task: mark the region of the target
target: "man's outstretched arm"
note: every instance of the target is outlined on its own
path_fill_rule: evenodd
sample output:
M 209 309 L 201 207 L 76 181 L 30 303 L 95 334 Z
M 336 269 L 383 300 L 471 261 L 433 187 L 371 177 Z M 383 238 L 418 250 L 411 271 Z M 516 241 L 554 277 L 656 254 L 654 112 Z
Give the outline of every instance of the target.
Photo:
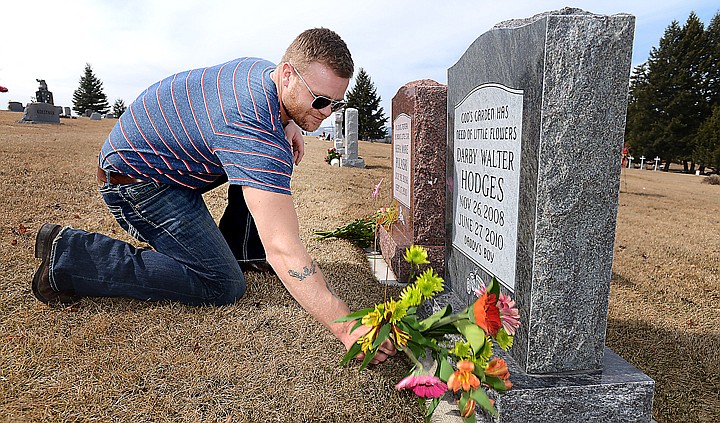
M 244 186 L 243 191 L 248 208 L 253 216 L 266 252 L 268 261 L 292 296 L 317 320 L 323 324 L 349 349 L 368 329 L 362 326 L 350 334 L 354 322 L 332 323 L 332 321 L 350 312 L 346 304 L 331 292 L 318 265 L 310 256 L 300 238 L 298 220 L 291 196 Z M 388 355 L 394 355 L 396 351 L 390 342 L 386 341 L 381 346 L 372 363 L 384 361 Z

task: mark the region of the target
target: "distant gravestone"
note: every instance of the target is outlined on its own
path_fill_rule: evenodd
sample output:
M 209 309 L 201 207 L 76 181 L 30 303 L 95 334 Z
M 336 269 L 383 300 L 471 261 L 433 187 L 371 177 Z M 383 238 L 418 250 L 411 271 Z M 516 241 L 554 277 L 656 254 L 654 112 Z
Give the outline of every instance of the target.
M 86 117 L 90 117 L 92 115 L 93 111 L 90 109 L 86 109 L 83 115 Z
M 8 110 L 14 112 L 23 112 L 25 108 L 24 107 L 21 102 L 9 101 L 8 104 Z
M 103 116 L 103 117 L 107 119 L 111 119 L 115 118 L 114 114 L 110 113 L 108 113 Z
M 397 202 L 399 215 L 403 217 L 393 224 L 389 232 L 380 226 L 378 230 L 380 246 L 384 259 L 392 269 L 398 281 L 407 282 L 410 274 L 410 267 L 403 257 L 406 249 L 411 245 L 422 245 L 428 252 L 429 263 L 439 274 L 443 274 L 445 254 L 445 171 L 447 124 L 447 87 L 432 80 L 412 81 L 400 88 L 392 100 L 392 152 L 393 174 L 392 185 L 393 197 Z
M 60 122 L 59 115 L 56 107 L 48 103 L 39 103 L 30 103 L 25 107 L 23 118 L 17 122 L 22 123 L 54 123 L 59 124 Z
M 64 115 L 67 117 L 71 117 L 72 115 L 72 113 L 71 108 L 66 106 L 65 108 L 64 106 Z
M 359 124 L 358 119 L 358 110 L 353 108 L 347 108 L 345 111 L 345 149 L 340 163 L 342 167 L 353 167 L 364 168 L 365 164 L 364 160 L 358 156 L 359 145 L 358 144 L 358 128 Z
M 97 112 L 93 112 L 90 116 L 90 120 L 101 120 L 101 114 Z
M 39 84 L 39 88 L 36 92 L 36 101 L 41 103 L 54 104 L 53 99 L 53 94 L 49 91 L 45 80 L 41 79 L 35 79 Z
M 603 16 L 569 8 L 524 19 L 504 22 L 479 37 L 448 72 L 447 251 L 445 278 L 451 298 L 446 301 L 466 306 L 476 298 L 472 291 L 495 275 L 503 292 L 510 293 L 517 302 L 522 322 L 507 358 L 514 389 L 495 395 L 495 405 L 501 415 L 494 419 L 479 414 L 480 421 L 519 422 L 561 421 L 566 422 L 650 422 L 654 382 L 604 346 L 619 190 L 620 168 L 635 17 L 626 14 Z M 575 170 L 578 156 L 594 165 L 581 172 Z
M 344 154 L 343 125 L 343 111 L 339 111 L 335 112 L 334 127 L 334 132 L 335 136 L 333 142 L 334 140 L 334 147 L 339 154 Z

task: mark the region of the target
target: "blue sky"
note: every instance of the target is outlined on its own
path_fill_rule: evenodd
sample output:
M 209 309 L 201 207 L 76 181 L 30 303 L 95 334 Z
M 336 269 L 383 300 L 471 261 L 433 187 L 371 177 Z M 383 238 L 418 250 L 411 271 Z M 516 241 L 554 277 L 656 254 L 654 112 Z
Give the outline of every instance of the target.
M 666 27 L 675 19 L 683 24 L 692 10 L 707 25 L 720 8 L 718 1 L 700 0 L 549 1 L 421 0 L 406 1 L 368 0 L 360 2 L 277 0 L 253 3 L 215 0 L 104 0 L 26 1 L 8 0 L 0 7 L 3 41 L 0 45 L 0 85 L 10 88 L 8 93 L 0 93 L 0 109 L 6 109 L 8 101 L 29 102 L 38 85 L 35 79 L 45 79 L 57 105 L 72 106 L 72 96 L 86 63 L 90 63 L 96 76 L 101 79 L 110 103 L 121 98 L 128 104 L 145 88 L 156 81 L 179 71 L 218 64 L 239 56 L 258 56 L 277 62 L 292 39 L 304 29 L 322 26 L 337 31 L 350 47 L 357 68 L 364 67 L 379 91 L 386 116 L 390 115 L 392 98 L 402 84 L 419 79 L 432 79 L 447 84 L 447 69 L 454 64 L 473 41 L 496 23 L 507 19 L 528 17 L 538 13 L 570 6 L 601 14 L 629 13 L 636 17 L 633 66 L 645 61 L 652 47 L 656 46 Z

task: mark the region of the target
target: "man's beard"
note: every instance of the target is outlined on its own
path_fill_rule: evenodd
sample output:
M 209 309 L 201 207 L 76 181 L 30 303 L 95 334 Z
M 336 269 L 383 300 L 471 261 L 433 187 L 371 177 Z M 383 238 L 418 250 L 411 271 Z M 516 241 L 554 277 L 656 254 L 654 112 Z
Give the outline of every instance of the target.
M 322 121 L 317 122 L 311 114 L 305 111 L 305 109 L 294 101 L 294 97 L 287 102 L 283 102 L 283 106 L 289 119 L 293 120 L 302 130 L 309 132 L 313 132 L 319 128 Z

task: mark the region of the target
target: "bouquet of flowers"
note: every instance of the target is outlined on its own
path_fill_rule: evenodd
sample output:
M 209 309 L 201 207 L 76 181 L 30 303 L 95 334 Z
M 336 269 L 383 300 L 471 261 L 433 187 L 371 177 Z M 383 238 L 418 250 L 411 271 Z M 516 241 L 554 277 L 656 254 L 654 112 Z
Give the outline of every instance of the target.
M 349 240 L 356 243 L 363 248 L 367 248 L 377 243 L 377 227 L 382 224 L 387 230 L 396 219 L 397 221 L 398 211 L 397 205 L 393 205 L 389 207 L 383 207 L 379 209 L 372 215 L 362 218 L 357 219 L 345 225 L 330 231 L 318 230 L 312 232 L 316 236 L 315 240 L 320 240 L 330 238 L 340 238 Z
M 403 257 L 412 265 L 410 280 L 415 281 L 403 289 L 399 300 L 389 299 L 372 307 L 354 312 L 337 320 L 341 322 L 355 321 L 354 330 L 363 325 L 370 329 L 349 350 L 340 364 L 345 365 L 363 351 L 365 357 L 360 367 L 360 371 L 366 368 L 377 352 L 380 344 L 389 338 L 399 351 L 404 352 L 413 364 L 407 376 L 396 385 L 397 390 L 409 390 L 418 396 L 426 411 L 426 422 L 430 419 L 441 398 L 449 388 L 457 395 L 460 413 L 467 422 L 475 421 L 476 404 L 495 415 L 494 402 L 489 398 L 484 389 L 504 391 L 512 387 L 506 362 L 501 358 L 493 357 L 493 341 L 505 350 L 512 346 L 514 333 L 519 326 L 519 314 L 514 301 L 500 292 L 498 282 L 493 278 L 487 286 L 482 286 L 476 292 L 478 298 L 472 305 L 457 313 L 453 313 L 449 305 L 422 320 L 416 314 L 419 305 L 444 290 L 443 279 L 429 267 L 420 273 L 420 266 L 429 264 L 426 250 L 420 246 L 410 246 Z M 433 374 L 418 360 L 429 354 L 436 365 Z
M 331 148 L 327 150 L 327 154 L 324 160 L 325 160 L 326 163 L 331 164 L 331 163 L 333 159 L 338 159 L 338 161 L 341 157 L 341 154 L 337 152 L 336 148 Z

